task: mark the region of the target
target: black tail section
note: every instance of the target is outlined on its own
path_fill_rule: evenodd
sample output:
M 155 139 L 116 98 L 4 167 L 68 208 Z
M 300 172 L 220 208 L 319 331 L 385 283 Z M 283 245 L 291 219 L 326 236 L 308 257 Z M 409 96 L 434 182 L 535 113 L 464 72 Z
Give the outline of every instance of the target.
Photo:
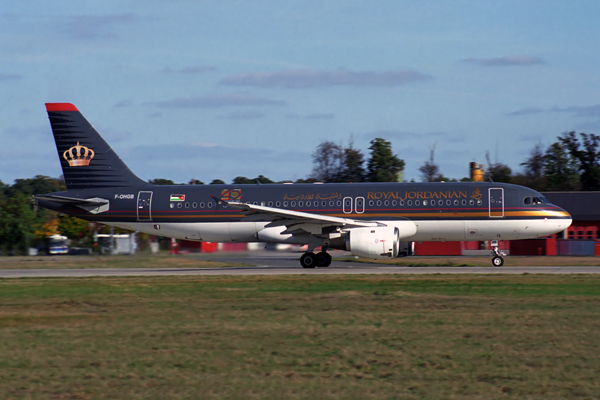
M 45 103 L 48 113 L 62 168 L 67 189 L 85 189 L 115 187 L 137 187 L 149 185 L 134 174 L 72 103 Z

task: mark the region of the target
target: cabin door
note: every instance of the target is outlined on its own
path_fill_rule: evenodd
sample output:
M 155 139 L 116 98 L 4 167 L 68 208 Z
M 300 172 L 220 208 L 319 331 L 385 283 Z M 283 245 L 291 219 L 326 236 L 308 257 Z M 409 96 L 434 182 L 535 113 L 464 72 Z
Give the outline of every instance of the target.
M 141 191 L 138 193 L 137 210 L 137 221 L 152 221 L 151 214 L 151 204 L 153 192 L 149 191 Z
M 489 188 L 489 217 L 504 217 L 504 203 L 503 188 Z

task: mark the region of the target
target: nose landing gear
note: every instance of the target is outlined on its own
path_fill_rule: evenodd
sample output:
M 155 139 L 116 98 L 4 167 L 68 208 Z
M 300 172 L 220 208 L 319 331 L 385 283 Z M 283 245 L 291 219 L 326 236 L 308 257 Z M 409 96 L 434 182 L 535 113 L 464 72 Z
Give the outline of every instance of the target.
M 492 264 L 496 267 L 500 267 L 503 265 L 504 261 L 503 255 L 505 255 L 506 254 L 500 252 L 498 248 L 498 241 L 493 239 L 490 243 L 490 244 L 492 248 Z

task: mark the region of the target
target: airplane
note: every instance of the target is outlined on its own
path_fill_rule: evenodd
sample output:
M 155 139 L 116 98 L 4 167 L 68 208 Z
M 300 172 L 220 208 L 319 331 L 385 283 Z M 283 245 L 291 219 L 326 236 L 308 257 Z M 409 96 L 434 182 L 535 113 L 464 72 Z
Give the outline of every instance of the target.
M 161 186 L 148 183 L 134 174 L 72 103 L 45 103 L 64 176 L 67 191 L 33 195 L 41 207 L 95 222 L 154 235 L 194 241 L 225 242 L 259 242 L 307 245 L 307 250 L 299 259 L 303 268 L 328 267 L 332 260 L 329 249 L 345 250 L 356 256 L 371 259 L 388 259 L 411 254 L 410 242 L 433 241 L 491 241 L 493 266 L 503 266 L 504 260 L 498 249 L 498 241 L 544 237 L 567 229 L 572 221 L 570 214 L 531 189 L 513 184 L 486 182 L 433 183 L 347 183 L 210 185 L 187 185 Z

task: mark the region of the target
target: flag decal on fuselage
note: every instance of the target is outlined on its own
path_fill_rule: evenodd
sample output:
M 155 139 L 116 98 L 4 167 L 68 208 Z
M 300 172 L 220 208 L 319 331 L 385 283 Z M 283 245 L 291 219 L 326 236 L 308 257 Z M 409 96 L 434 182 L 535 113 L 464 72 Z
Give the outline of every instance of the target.
M 185 201 L 185 195 L 181 194 L 171 194 L 170 197 L 170 201 Z

